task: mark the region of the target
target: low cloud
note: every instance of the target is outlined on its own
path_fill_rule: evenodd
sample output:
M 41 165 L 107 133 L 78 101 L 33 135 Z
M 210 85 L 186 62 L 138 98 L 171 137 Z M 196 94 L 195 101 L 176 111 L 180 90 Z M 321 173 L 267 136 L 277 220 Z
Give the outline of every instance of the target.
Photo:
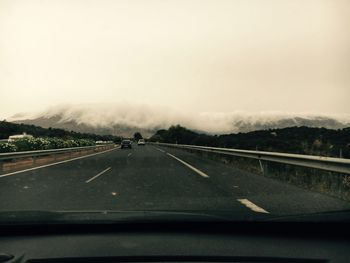
M 132 104 L 128 102 L 121 102 L 112 104 L 80 104 L 76 105 L 64 104 L 53 106 L 43 111 L 35 113 L 18 114 L 11 117 L 8 121 L 15 121 L 27 119 L 48 118 L 58 117 L 58 123 L 73 121 L 79 124 L 83 124 L 95 127 L 110 127 L 116 125 L 148 130 L 155 130 L 169 127 L 169 126 L 178 124 L 194 130 L 215 134 L 232 133 L 264 128 L 281 128 L 289 126 L 297 126 L 304 125 L 317 127 L 321 126 L 329 128 L 341 128 L 346 126 L 350 126 L 350 115 L 333 115 L 309 113 L 260 112 L 256 113 L 251 113 L 240 111 L 225 113 L 201 112 L 203 113 L 189 112 L 185 112 L 167 107 L 146 105 L 147 104 Z

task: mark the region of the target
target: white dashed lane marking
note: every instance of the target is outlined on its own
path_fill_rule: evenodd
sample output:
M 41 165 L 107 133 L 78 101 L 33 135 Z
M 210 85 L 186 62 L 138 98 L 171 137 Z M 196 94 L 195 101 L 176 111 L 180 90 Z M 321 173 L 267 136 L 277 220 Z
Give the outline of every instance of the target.
M 209 178 L 209 176 L 203 172 L 198 169 L 194 167 L 188 163 L 169 153 L 167 153 L 167 155 L 173 158 L 181 163 L 195 172 L 201 176 L 207 178 Z
M 237 201 L 238 201 L 250 209 L 255 212 L 264 213 L 269 213 L 269 212 L 262 208 L 256 205 L 247 199 L 237 199 Z
M 156 149 L 161 152 L 165 153 L 165 151 L 156 147 L 153 147 Z
M 108 168 L 99 173 L 93 177 L 86 181 L 86 183 L 88 183 L 92 181 L 100 176 L 111 169 L 111 167 L 108 167 Z

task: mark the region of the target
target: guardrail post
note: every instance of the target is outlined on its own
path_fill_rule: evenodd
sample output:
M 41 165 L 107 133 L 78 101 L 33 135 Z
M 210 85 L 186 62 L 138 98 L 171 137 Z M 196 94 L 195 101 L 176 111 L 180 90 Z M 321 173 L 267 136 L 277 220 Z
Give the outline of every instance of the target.
M 268 163 L 266 160 L 264 163 L 264 175 L 268 175 Z
M 261 160 L 259 159 L 260 168 L 263 175 L 265 174 L 264 167 Z

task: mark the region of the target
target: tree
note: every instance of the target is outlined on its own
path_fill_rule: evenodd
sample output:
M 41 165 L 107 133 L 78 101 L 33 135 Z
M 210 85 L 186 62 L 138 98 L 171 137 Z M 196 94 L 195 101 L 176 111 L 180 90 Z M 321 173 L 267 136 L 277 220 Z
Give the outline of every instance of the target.
M 143 139 L 143 138 L 140 132 L 135 132 L 134 135 L 134 139 L 137 141 L 141 139 Z

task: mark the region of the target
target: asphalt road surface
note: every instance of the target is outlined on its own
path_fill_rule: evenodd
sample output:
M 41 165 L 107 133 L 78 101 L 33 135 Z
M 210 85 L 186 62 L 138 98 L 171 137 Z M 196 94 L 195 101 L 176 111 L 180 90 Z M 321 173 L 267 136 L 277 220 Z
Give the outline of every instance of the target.
M 112 210 L 132 211 L 137 210 L 220 210 L 231 211 L 237 214 L 262 214 L 285 215 L 350 209 L 350 203 L 325 195 L 308 191 L 279 181 L 239 170 L 227 165 L 200 157 L 194 154 L 179 150 L 168 148 L 156 147 L 151 145 L 141 146 L 134 145 L 133 149 L 117 149 L 104 153 L 42 168 L 11 174 L 0 174 L 0 211 L 29 210 L 71 211 Z

